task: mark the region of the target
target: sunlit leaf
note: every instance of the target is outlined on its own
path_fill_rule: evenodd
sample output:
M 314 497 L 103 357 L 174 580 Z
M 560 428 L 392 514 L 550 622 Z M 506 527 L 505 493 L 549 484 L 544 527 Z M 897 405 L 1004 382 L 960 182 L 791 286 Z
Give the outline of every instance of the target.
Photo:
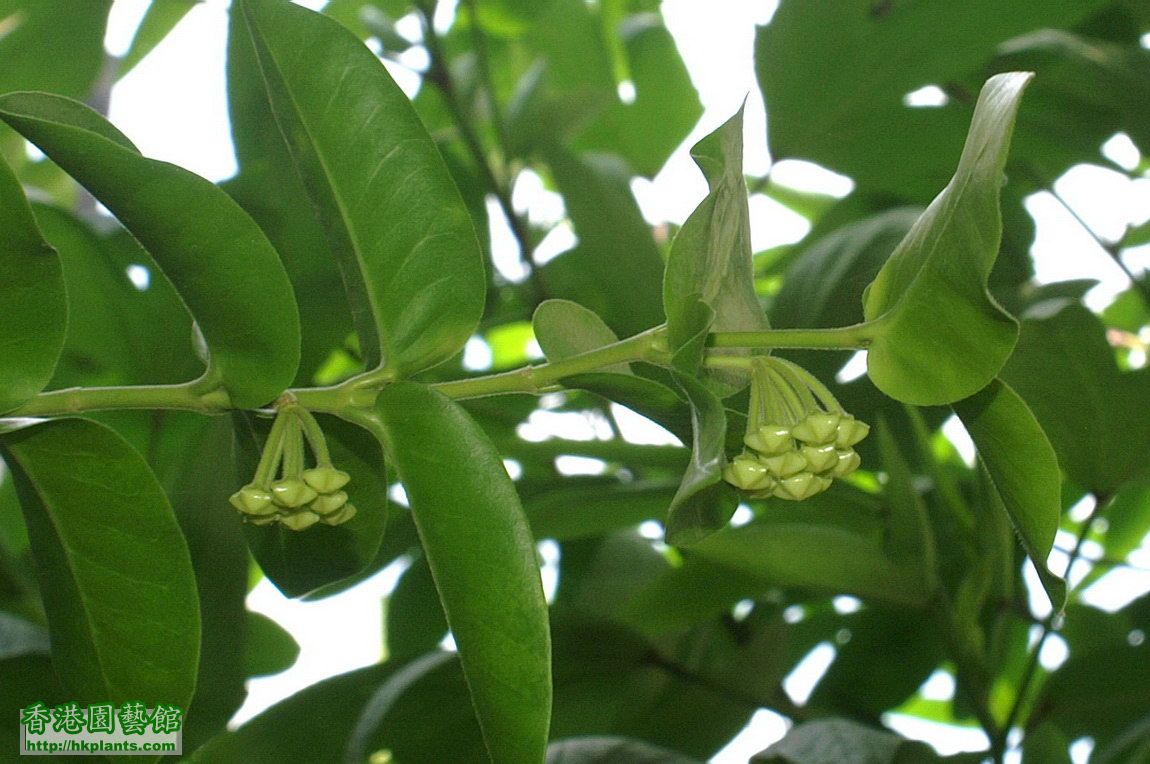
M 479 722 L 491 757 L 498 761 L 540 760 L 546 745 L 551 703 L 550 644 L 546 604 L 535 558 L 534 542 L 514 486 L 490 440 L 460 406 L 443 396 L 415 383 L 397 383 L 384 388 L 376 404 L 388 453 L 405 488 L 423 547 L 459 651 Z
M 987 294 L 986 283 L 997 256 L 1001 231 L 999 191 L 1014 120 L 1023 90 L 1032 75 L 1012 72 L 990 78 L 982 91 L 959 166 L 950 183 L 920 217 L 864 294 L 864 317 L 876 324 L 868 355 L 868 373 L 881 391 L 903 402 L 921 405 L 950 403 L 973 394 L 988 384 L 1007 360 L 1017 337 L 1017 323 Z

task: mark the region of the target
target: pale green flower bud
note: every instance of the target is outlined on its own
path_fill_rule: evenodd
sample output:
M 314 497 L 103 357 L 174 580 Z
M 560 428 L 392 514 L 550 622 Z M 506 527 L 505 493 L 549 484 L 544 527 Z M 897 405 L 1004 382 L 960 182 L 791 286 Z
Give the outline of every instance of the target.
M 273 482 L 271 489 L 273 500 L 278 506 L 288 508 L 297 508 L 309 503 L 317 497 L 317 492 L 301 480 L 293 478 Z
M 762 463 L 766 465 L 772 476 L 779 478 L 785 478 L 807 469 L 806 459 L 799 453 L 792 450 L 780 455 L 761 459 Z
M 796 426 L 792 428 L 791 434 L 797 439 L 809 444 L 816 445 L 830 444 L 834 442 L 841 415 L 833 412 L 816 412 L 810 414 Z
M 822 473 L 832 469 L 838 462 L 838 456 L 833 444 L 822 446 L 805 445 L 800 451 L 810 471 L 816 473 Z
M 735 458 L 724 470 L 724 479 L 738 488 L 745 491 L 760 490 L 767 487 L 771 481 L 771 476 L 766 465 L 748 454 L 741 454 Z
M 762 426 L 756 431 L 745 436 L 744 443 L 750 448 L 762 454 L 769 456 L 778 455 L 794 448 L 794 443 L 789 428 L 784 426 L 767 424 Z
M 281 517 L 281 523 L 286 527 L 292 530 L 299 531 L 305 530 L 315 524 L 320 520 L 320 516 L 315 513 L 308 510 L 302 510 Z

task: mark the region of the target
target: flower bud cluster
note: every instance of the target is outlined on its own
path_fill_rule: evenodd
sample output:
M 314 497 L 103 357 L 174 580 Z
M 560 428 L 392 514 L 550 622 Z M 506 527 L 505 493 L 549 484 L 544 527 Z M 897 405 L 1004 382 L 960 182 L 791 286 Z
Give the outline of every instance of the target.
M 254 480 L 231 496 L 230 501 L 250 524 L 262 526 L 278 523 L 289 529 L 299 531 L 320 523 L 338 525 L 352 519 L 357 511 L 343 489 L 351 479 L 348 474 L 332 466 L 323 435 L 313 417 L 297 405 L 290 405 L 280 409 L 265 446 Z M 304 436 L 316 456 L 317 465 L 304 470 Z
M 796 501 L 807 499 L 829 488 L 835 478 L 845 477 L 857 469 L 861 460 L 852 447 L 868 436 L 869 426 L 843 411 L 828 390 L 799 367 L 781 359 L 761 357 L 754 360 L 751 391 L 751 403 L 744 443 L 746 447 L 724 470 L 724 479 L 753 498 L 773 497 Z

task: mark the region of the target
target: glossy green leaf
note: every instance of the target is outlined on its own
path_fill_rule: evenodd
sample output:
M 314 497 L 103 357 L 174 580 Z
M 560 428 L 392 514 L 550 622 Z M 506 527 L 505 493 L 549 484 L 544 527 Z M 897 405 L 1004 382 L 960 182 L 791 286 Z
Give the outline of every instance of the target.
M 1026 400 L 1058 453 L 1063 468 L 1074 481 L 1095 492 L 1111 492 L 1144 467 L 1150 443 L 1150 411 L 1142 404 L 1150 394 L 1150 371 L 1119 372 L 1101 320 L 1084 307 L 1062 301 L 1037 304 L 1026 316 L 1018 345 L 1001 376 Z
M 553 362 L 617 342 L 619 337 L 594 312 L 572 301 L 552 298 L 543 302 L 536 308 L 532 321 L 535 337 L 548 360 Z M 631 374 L 629 364 L 623 364 L 603 368 L 601 372 Z
M 32 208 L 47 240 L 57 249 L 62 263 L 68 295 L 68 325 L 64 348 L 49 387 L 53 388 L 100 385 L 174 384 L 186 381 L 202 371 L 203 365 L 194 352 L 191 317 L 177 292 L 150 257 L 123 228 L 102 237 L 75 216 L 59 208 L 36 204 Z M 146 289 L 140 289 L 129 279 L 129 267 L 138 272 L 142 267 L 148 275 Z
M 301 322 L 301 357 L 297 385 L 313 384 L 315 373 L 334 348 L 342 345 L 355 332 L 339 269 L 329 247 L 325 232 L 293 163 L 289 149 L 274 117 L 251 37 L 240 13 L 229 15 L 227 62 L 227 90 L 229 119 L 239 172 L 221 186 L 254 218 L 276 248 L 295 289 Z
M 263 527 L 245 524 L 243 530 L 252 554 L 269 580 L 286 596 L 299 597 L 330 592 L 326 587 L 355 579 L 369 568 L 379 551 L 388 523 L 387 474 L 380 445 L 363 429 L 332 417 L 318 417 L 326 436 L 334 465 L 352 476 L 345 490 L 358 511 L 354 518 L 337 526 L 318 524 L 302 532 L 289 530 L 278 524 Z M 245 416 L 236 424 L 241 474 L 253 475 L 266 434 L 264 425 Z
M 147 426 L 144 430 L 147 460 L 169 499 L 187 544 L 198 589 L 201 625 L 200 664 L 196 682 L 196 692 L 188 709 L 183 732 L 186 749 L 197 746 L 224 729 L 246 698 L 244 654 L 248 643 L 245 627 L 245 601 L 250 560 L 237 514 L 228 501 L 232 492 L 245 481 L 237 473 L 232 451 L 233 427 L 227 417 L 208 417 L 188 412 L 158 411 L 138 413 Z
M 432 366 L 455 354 L 474 330 L 484 304 L 483 263 L 471 219 L 439 153 L 407 99 L 376 57 L 353 35 L 331 19 L 294 5 L 270 0 L 246 0 L 237 6 L 251 35 L 273 113 L 326 232 L 329 246 L 338 261 L 366 365 L 386 367 L 401 377 Z
M 1048 569 L 1047 560 L 1053 545 L 1061 514 L 1061 475 L 1056 455 L 1035 417 L 1021 397 L 1003 382 L 996 380 L 977 394 L 953 406 L 976 445 L 981 461 L 999 494 L 1024 548 L 1034 564 L 1044 587 L 1057 612 L 1064 606 L 1066 593 L 1066 583 Z
M 0 157 L 0 229 L 4 237 L 0 249 L 0 302 L 4 304 L 5 319 L 0 354 L 0 413 L 13 409 L 41 391 L 51 378 L 64 343 L 68 308 L 60 258 L 39 229 L 19 182 L 6 162 Z
M 868 373 L 878 388 L 891 397 L 917 405 L 945 404 L 970 396 L 987 385 L 1006 362 L 1017 338 L 1017 322 L 990 298 L 985 285 L 998 253 L 1001 230 L 999 194 L 1010 138 L 1021 95 L 1031 75 L 1021 72 L 993 76 L 983 88 L 962 156 L 952 180 L 917 221 L 864 294 L 864 317 L 876 324 L 868 355 Z
M 265 676 L 280 673 L 290 668 L 299 656 L 300 648 L 293 636 L 272 619 L 260 613 L 248 612 L 246 616 L 244 666 L 247 677 Z
M 663 315 L 658 288 L 663 272 L 663 258 L 629 188 L 630 172 L 615 159 L 605 155 L 577 155 L 559 147 L 552 147 L 545 153 L 558 190 L 562 195 L 579 241 L 575 248 L 559 255 L 545 264 L 540 272 L 549 295 L 575 301 L 597 314 L 619 337 L 628 337 L 662 323 Z
M 87 107 L 62 97 L 33 93 L 16 93 L 0 97 L 0 118 L 37 145 L 105 204 L 146 248 L 174 284 L 199 325 L 211 353 L 214 371 L 236 407 L 253 407 L 269 403 L 291 383 L 298 362 L 299 324 L 292 289 L 274 249 L 255 223 L 224 193 L 207 181 L 174 165 L 143 157 L 125 136 Z
M 666 522 L 665 534 L 668 543 L 675 545 L 689 545 L 697 542 L 725 525 L 733 514 L 738 502 L 735 490 L 722 479 L 722 471 L 726 463 L 727 418 L 722 403 L 696 379 L 680 375 L 675 378 L 691 405 L 693 434 L 691 443 L 692 455 L 679 487 L 671 503 Z
M 110 429 L 84 419 L 60 419 L 4 434 L 0 439 L 5 461 L 14 472 L 38 570 L 52 638 L 54 664 L 64 683 L 80 702 L 122 702 L 146 697 L 187 707 L 193 693 L 200 647 L 200 615 L 195 581 L 186 543 L 162 489 L 141 456 Z
M 663 299 L 672 351 L 677 351 L 692 333 L 693 300 L 699 299 L 715 312 L 710 331 L 754 331 L 769 328 L 769 323 L 755 293 L 752 269 L 749 212 L 742 166 L 743 144 L 743 111 L 741 107 L 734 116 L 694 146 L 692 156 L 708 181 L 709 193 L 680 229 L 673 242 L 663 282 Z M 717 376 L 737 390 L 745 380 L 745 375 L 725 373 Z M 728 354 L 744 354 L 748 351 L 723 351 Z
M 46 91 L 76 98 L 87 98 L 97 78 L 105 55 L 103 46 L 108 14 L 113 0 L 92 0 L 79 5 L 71 0 L 3 0 L 0 4 L 0 16 L 5 22 L 4 34 L 0 40 L 0 93 L 22 90 Z
M 162 41 L 200 0 L 151 0 L 147 10 L 141 20 L 128 49 L 120 61 L 117 76 L 123 78 Z
M 376 404 L 388 453 L 405 488 L 419 533 L 448 621 L 457 644 L 476 711 L 489 752 L 495 761 L 536 761 L 543 758 L 551 709 L 550 644 L 546 606 L 535 558 L 534 541 L 514 487 L 489 439 L 472 419 L 452 400 L 415 383 L 397 383 L 384 388 Z

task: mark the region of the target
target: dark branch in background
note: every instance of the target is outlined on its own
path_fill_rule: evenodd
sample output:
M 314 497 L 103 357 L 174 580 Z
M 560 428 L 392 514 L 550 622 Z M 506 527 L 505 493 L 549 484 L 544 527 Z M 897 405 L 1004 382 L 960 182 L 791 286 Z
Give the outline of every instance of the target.
M 779 686 L 770 698 L 761 698 L 737 689 L 728 687 L 711 677 L 704 676 L 668 659 L 654 651 L 649 651 L 644 658 L 644 662 L 662 670 L 677 679 L 707 690 L 727 699 L 743 704 L 755 709 L 764 708 L 773 710 L 798 722 L 806 721 L 814 716 L 809 709 L 795 704 Z
M 418 8 L 423 21 L 425 45 L 429 54 L 430 66 L 426 76 L 441 92 L 467 150 L 472 156 L 483 183 L 495 198 L 508 221 L 520 251 L 520 260 L 528 270 L 534 294 L 532 302 L 537 303 L 545 297 L 545 291 L 536 271 L 532 257 L 534 249 L 526 221 L 516 213 L 511 200 L 510 173 L 506 165 L 499 169 L 505 180 L 501 182 L 461 101 L 440 39 L 434 28 L 432 8 L 421 2 Z M 497 135 L 501 143 L 500 152 L 505 155 L 507 146 L 505 128 L 500 117 L 490 77 L 485 44 L 478 43 L 482 38 L 472 3 L 467 3 L 472 12 L 473 35 L 482 87 L 486 94 Z
M 1001 739 L 993 741 L 995 749 L 998 753 L 995 761 L 1001 761 L 1001 752 L 1005 750 L 1005 739 L 1011 729 L 1017 722 L 1022 711 L 1028 700 L 1029 691 L 1035 679 L 1040 661 L 1040 653 L 1050 634 L 1057 630 L 1055 623 L 1059 620 L 1053 611 L 1042 623 L 1042 631 L 1030 654 L 1015 698 L 1001 731 Z M 1081 558 L 1082 548 L 1098 520 L 1109 506 L 1112 496 L 1108 494 L 1095 493 L 1096 505 L 1090 516 L 1083 522 L 1069 556 L 1065 574 L 1068 581 L 1074 565 Z
M 1055 190 L 1054 183 L 1045 177 L 1033 167 L 1025 168 L 1025 173 L 1031 180 L 1049 193 L 1067 212 L 1076 222 L 1114 262 L 1130 280 L 1134 288 L 1139 294 L 1145 306 L 1150 310 L 1150 283 L 1139 279 L 1121 259 L 1121 248 L 1119 243 L 1106 241 L 1094 231 L 1074 208 Z

